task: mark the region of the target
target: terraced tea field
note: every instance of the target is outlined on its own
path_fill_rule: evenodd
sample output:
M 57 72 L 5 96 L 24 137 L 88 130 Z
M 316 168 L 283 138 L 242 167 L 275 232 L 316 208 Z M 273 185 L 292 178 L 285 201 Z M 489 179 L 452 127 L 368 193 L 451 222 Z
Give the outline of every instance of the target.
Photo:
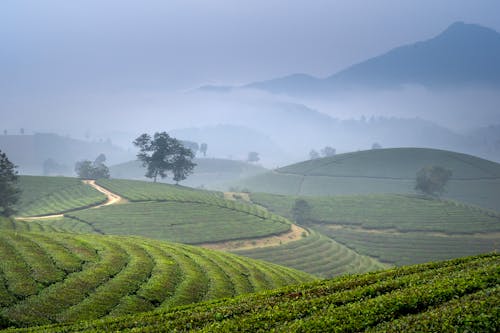
M 84 184 L 81 180 L 75 178 L 59 177 L 25 176 L 20 176 L 20 188 L 22 192 L 20 203 L 18 206 L 18 215 L 23 216 L 36 216 L 56 214 L 92 206 L 106 201 L 106 196 L 88 185 Z
M 417 171 L 426 166 L 433 165 L 439 165 L 452 170 L 453 174 L 448 184 L 445 197 L 490 209 L 500 211 L 500 164 L 469 155 L 440 150 L 419 148 L 392 148 L 355 152 L 302 162 L 259 175 L 245 179 L 236 184 L 240 187 L 247 188 L 255 192 L 264 192 L 277 194 L 318 196 L 325 195 L 344 195 L 384 193 L 394 193 L 407 194 L 414 193 L 415 179 Z
M 493 232 L 500 232 L 500 214 L 493 211 L 486 210 L 452 201 L 439 200 L 416 196 L 394 195 L 357 195 L 355 196 L 301 197 L 309 203 L 311 210 L 310 220 L 317 223 L 340 225 L 370 229 L 394 229 L 401 232 L 418 231 L 441 232 L 453 234 L 467 234 Z M 291 211 L 297 197 L 274 195 L 262 193 L 251 194 L 251 200 L 279 214 L 291 217 Z
M 31 325 L 104 318 L 162 308 L 167 309 L 174 306 L 268 289 L 313 280 L 308 274 L 279 266 L 234 255 L 185 245 L 162 242 L 136 237 L 129 237 L 48 233 L 26 233 L 3 230 L 0 234 L 0 322 L 9 322 L 18 325 Z
M 109 331 L 160 332 L 176 332 L 199 331 L 207 332 L 262 331 L 291 332 L 358 332 L 362 331 L 377 332 L 494 332 L 500 331 L 500 256 L 495 254 L 464 258 L 443 262 L 404 267 L 356 276 L 351 276 L 286 287 L 281 289 L 223 300 L 194 304 L 189 306 L 116 318 L 72 324 L 67 324 L 28 329 L 31 332 L 86 332 Z
M 359 196 L 303 197 L 311 207 L 309 227 L 333 239 L 363 255 L 371 256 L 381 261 L 398 265 L 419 263 L 435 260 L 440 260 L 498 250 L 500 241 L 500 217 L 498 213 L 454 202 L 439 200 L 432 200 L 413 196 L 393 195 L 357 195 Z M 257 193 L 251 195 L 252 201 L 264 206 L 279 214 L 290 217 L 292 208 L 297 197 Z
M 104 234 L 127 235 L 137 235 L 157 239 L 191 244 L 253 238 L 279 234 L 290 230 L 290 224 L 282 219 L 263 218 L 246 212 L 201 202 L 135 202 L 122 205 L 116 205 L 104 207 L 97 209 L 90 209 L 66 214 L 66 216 L 82 221 Z
M 81 221 L 66 217 L 62 217 L 35 219 L 32 220 L 28 219 L 24 220 L 14 219 L 0 218 L 0 230 L 4 229 L 25 232 L 58 232 L 81 233 L 98 233 L 98 231 L 88 224 Z
M 405 265 L 452 258 L 468 255 L 483 253 L 500 249 L 500 233 L 490 234 L 485 234 L 481 236 L 426 234 L 412 232 L 406 233 L 374 232 L 344 228 L 330 228 L 326 225 L 318 225 L 313 228 L 318 231 L 347 246 L 354 250 L 358 253 L 370 256 L 397 265 Z
M 278 246 L 258 248 L 249 250 L 245 250 L 233 251 L 237 254 L 256 259 L 260 259 L 313 274 L 320 277 L 327 278 L 339 275 L 348 274 L 361 273 L 388 268 L 388 265 L 383 264 L 370 257 L 359 254 L 345 246 L 317 232 L 312 230 L 308 236 L 296 241 Z

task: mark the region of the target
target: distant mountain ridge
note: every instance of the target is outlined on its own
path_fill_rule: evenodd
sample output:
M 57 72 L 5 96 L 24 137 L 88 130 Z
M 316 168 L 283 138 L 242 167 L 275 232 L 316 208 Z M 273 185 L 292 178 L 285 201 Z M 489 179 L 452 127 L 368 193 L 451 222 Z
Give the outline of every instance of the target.
M 484 86 L 500 86 L 500 34 L 496 31 L 479 25 L 456 22 L 451 25 L 436 37 L 423 41 L 395 48 L 382 55 L 361 62 L 325 78 L 318 78 L 305 74 L 294 74 L 284 77 L 252 83 L 239 87 L 262 90 L 273 93 L 293 95 L 318 95 L 330 93 L 343 89 L 362 88 L 370 89 L 397 88 L 407 85 L 420 85 L 433 88 L 477 85 Z M 200 89 L 207 91 L 226 91 L 232 89 L 228 87 L 205 86 Z

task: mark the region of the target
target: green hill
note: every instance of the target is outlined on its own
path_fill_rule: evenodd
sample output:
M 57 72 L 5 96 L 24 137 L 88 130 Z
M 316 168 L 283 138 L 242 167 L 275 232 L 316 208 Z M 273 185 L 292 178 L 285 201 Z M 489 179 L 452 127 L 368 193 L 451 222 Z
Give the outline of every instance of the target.
M 77 178 L 61 177 L 29 176 L 20 176 L 19 186 L 21 190 L 21 195 L 20 202 L 17 207 L 19 216 L 35 216 L 55 214 L 83 208 L 101 203 L 106 201 L 106 196 L 83 182 Z
M 500 164 L 469 155 L 441 150 L 422 148 L 394 148 L 390 149 L 380 149 L 341 154 L 332 157 L 310 160 L 278 169 L 270 172 L 245 179 L 237 184 L 256 192 L 298 195 L 335 195 L 385 193 L 414 193 L 415 180 L 417 171 L 426 166 L 439 165 L 452 170 L 453 174 L 448 184 L 445 197 L 469 203 L 496 210 L 500 210 Z
M 183 185 L 193 187 L 204 187 L 216 189 L 223 189 L 226 183 L 236 181 L 243 178 L 252 176 L 266 172 L 268 170 L 260 166 L 252 164 L 246 162 L 226 159 L 214 158 L 194 158 L 196 165 L 191 175 L 187 179 L 182 182 Z M 139 161 L 131 161 L 119 164 L 110 167 L 110 173 L 113 178 L 127 179 L 146 180 L 144 175 L 146 170 Z M 166 178 L 165 182 L 172 182 L 170 178 Z
M 276 246 L 258 248 L 246 250 L 232 251 L 237 254 L 256 259 L 264 260 L 284 266 L 293 268 L 325 278 L 347 274 L 361 273 L 383 269 L 390 265 L 384 264 L 375 259 L 365 255 L 361 255 L 342 244 L 314 230 L 310 230 L 310 234 L 300 240 Z
M 228 240 L 245 239 L 279 234 L 289 230 L 291 222 L 284 218 L 252 204 L 223 199 L 222 193 L 199 190 L 181 186 L 130 180 L 98 180 L 98 184 L 126 198 L 129 202 L 122 204 L 72 212 L 64 215 L 92 227 L 95 232 L 104 234 L 137 235 L 164 240 L 194 244 Z
M 451 201 L 434 199 L 423 197 L 391 194 L 387 195 L 369 195 L 316 197 L 299 197 L 307 202 L 311 210 L 307 217 L 309 227 L 343 244 L 361 254 L 373 257 L 385 262 L 400 265 L 447 259 L 497 250 L 500 238 L 500 214 L 495 212 Z M 298 197 L 260 193 L 251 194 L 251 200 L 281 215 L 291 217 L 294 204 Z
M 450 261 L 405 267 L 356 276 L 351 276 L 286 287 L 276 290 L 228 299 L 196 304 L 167 310 L 109 319 L 20 330 L 34 332 L 87 332 L 110 331 L 159 332 L 184 332 L 191 331 L 216 332 L 272 331 L 281 332 L 323 332 L 327 331 L 346 332 L 496 332 L 500 331 L 500 257 L 496 254 L 464 258 Z
M 313 280 L 312 275 L 268 263 L 219 252 L 185 245 L 156 241 L 145 238 L 91 235 L 78 235 L 51 233 L 26 233 L 3 230 L 0 234 L 0 323 L 8 321 L 21 326 L 29 325 L 66 322 L 111 317 L 161 308 L 166 309 L 174 306 L 279 287 Z

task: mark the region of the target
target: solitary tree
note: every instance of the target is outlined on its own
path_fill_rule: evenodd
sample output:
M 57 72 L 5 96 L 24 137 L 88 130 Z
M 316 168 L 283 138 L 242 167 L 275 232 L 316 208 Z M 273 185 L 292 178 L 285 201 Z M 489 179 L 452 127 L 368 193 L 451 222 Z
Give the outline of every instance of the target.
M 200 147 L 199 149 L 202 154 L 203 152 L 203 156 L 206 157 L 206 154 L 208 146 L 206 143 L 201 143 Z
M 316 150 L 312 149 L 309 153 L 309 156 L 310 160 L 317 159 L 321 156 L 320 155 Z
M 247 158 L 247 162 L 258 162 L 260 160 L 259 153 L 255 152 L 249 152 Z
M 133 142 L 140 150 L 137 157 L 147 169 L 145 176 L 153 179 L 155 183 L 158 176 L 165 179 L 168 171 L 173 172 L 175 181 L 178 182 L 185 179 L 192 171 L 196 164 L 192 162 L 194 155 L 192 151 L 184 146 L 179 140 L 171 137 L 165 132 L 157 133 L 152 137 L 147 134 L 142 134 Z
M 321 151 L 322 155 L 325 157 L 330 157 L 335 155 L 336 153 L 336 149 L 330 146 L 325 146 Z
M 15 211 L 14 207 L 19 199 L 20 191 L 17 186 L 18 178 L 17 174 L 16 167 L 12 162 L 10 162 L 6 154 L 0 151 L 0 215 L 7 216 L 12 215 Z
M 415 190 L 422 193 L 433 196 L 437 196 L 443 193 L 445 189 L 445 186 L 452 175 L 452 171 L 443 167 L 439 166 L 429 166 L 423 168 L 417 172 L 416 179 L 416 183 Z
M 292 208 L 292 216 L 295 221 L 300 224 L 307 224 L 310 219 L 311 213 L 311 207 L 307 201 L 303 199 L 296 199 L 296 200 L 293 207 Z

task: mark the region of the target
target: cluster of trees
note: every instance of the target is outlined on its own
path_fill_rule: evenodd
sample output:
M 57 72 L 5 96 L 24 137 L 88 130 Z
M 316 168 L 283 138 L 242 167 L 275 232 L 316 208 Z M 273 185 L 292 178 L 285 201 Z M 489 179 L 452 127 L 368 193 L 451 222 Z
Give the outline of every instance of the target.
M 187 148 L 191 150 L 194 154 L 195 155 L 199 152 L 203 154 L 204 157 L 206 157 L 208 146 L 206 143 L 203 143 L 199 144 L 195 142 L 184 140 L 180 142 Z
M 0 215 L 5 216 L 9 216 L 15 213 L 15 209 L 14 208 L 19 199 L 21 190 L 18 187 L 18 174 L 15 165 L 8 159 L 7 155 L 0 150 Z
M 79 178 L 86 179 L 91 179 L 110 178 L 109 168 L 103 163 L 106 161 L 106 157 L 104 154 L 100 154 L 93 162 L 86 160 L 80 161 L 75 164 L 75 171 Z
M 172 172 L 173 176 L 173 180 L 177 183 L 185 179 L 193 170 L 196 165 L 193 161 L 194 155 L 193 150 L 189 148 L 182 142 L 170 136 L 165 132 L 156 132 L 152 137 L 148 134 L 142 134 L 132 143 L 140 149 L 137 157 L 147 169 L 145 176 L 153 179 L 155 183 L 158 177 L 164 178 L 167 177 L 167 172 Z M 203 150 L 206 154 L 206 143 Z
M 321 152 L 319 152 L 314 149 L 312 149 L 309 153 L 309 157 L 312 161 L 312 159 L 316 159 L 322 157 L 330 157 L 336 155 L 336 149 L 330 146 L 326 146 L 319 151 Z

